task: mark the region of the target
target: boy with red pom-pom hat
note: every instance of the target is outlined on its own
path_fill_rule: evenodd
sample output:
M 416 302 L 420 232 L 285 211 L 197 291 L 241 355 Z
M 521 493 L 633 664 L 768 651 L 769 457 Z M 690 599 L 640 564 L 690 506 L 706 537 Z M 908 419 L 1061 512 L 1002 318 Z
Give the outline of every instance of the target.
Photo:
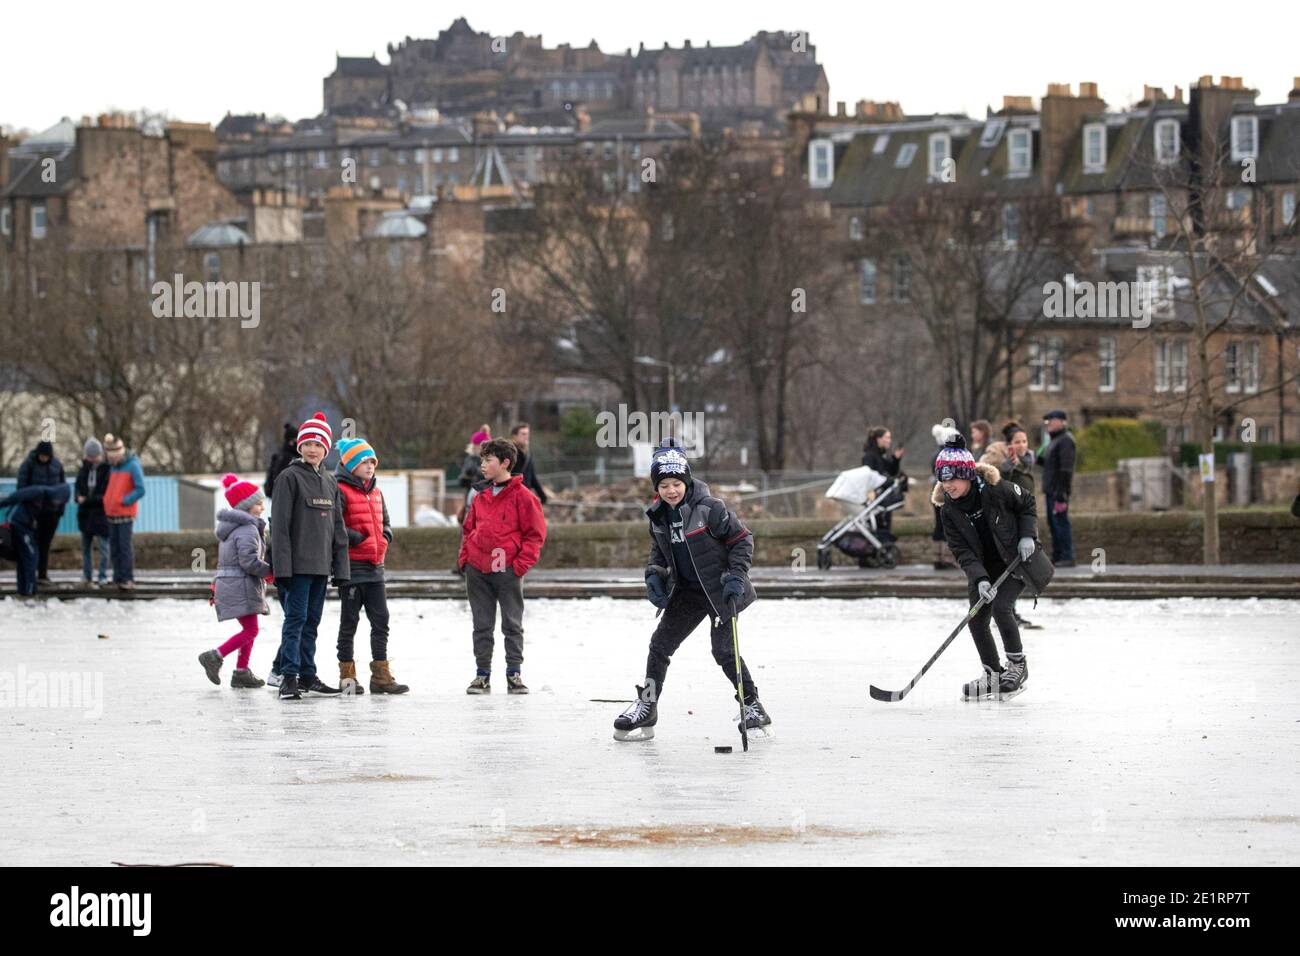
M 321 465 L 332 444 L 332 429 L 321 411 L 300 426 L 297 437 L 297 457 L 278 475 L 273 489 L 274 513 L 272 523 L 272 563 L 277 589 L 285 590 L 285 613 L 279 658 L 282 675 L 279 699 L 299 699 L 304 695 L 338 695 L 339 689 L 327 686 L 317 675 L 315 659 L 316 638 L 331 574 L 338 585 L 350 578 L 348 539 L 343 520 L 343 508 L 335 477 Z
M 237 667 L 231 677 L 231 686 L 237 688 L 258 688 L 266 683 L 254 675 L 249 666 L 252 647 L 258 633 L 258 615 L 269 613 L 265 600 L 265 577 L 270 574 L 270 566 L 266 561 L 266 524 L 262 517 L 265 495 L 257 486 L 229 473 L 221 479 L 230 508 L 218 512 L 216 533 L 219 543 L 217 576 L 213 586 L 213 601 L 219 621 L 236 619 L 242 629 L 220 646 L 200 654 L 198 659 L 211 682 L 220 685 L 219 672 L 225 657 L 238 650 Z

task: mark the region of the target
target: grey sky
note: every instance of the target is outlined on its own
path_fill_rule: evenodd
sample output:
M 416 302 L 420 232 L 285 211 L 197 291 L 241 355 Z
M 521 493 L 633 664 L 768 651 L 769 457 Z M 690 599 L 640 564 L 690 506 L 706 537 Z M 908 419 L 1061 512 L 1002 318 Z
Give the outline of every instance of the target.
M 66 115 L 75 119 L 112 108 L 164 110 L 180 120 L 217 122 L 227 111 L 280 113 L 294 120 L 320 112 L 322 78 L 333 69 L 335 51 L 358 56 L 374 52 L 386 63 L 386 44 L 407 37 L 432 37 L 463 13 L 474 29 L 498 34 L 541 32 L 547 47 L 564 42 L 585 46 L 593 37 L 605 52 L 648 46 L 741 42 L 758 30 L 807 30 L 828 75 L 833 100 L 898 100 L 908 112 L 962 111 L 982 116 L 986 105 L 1000 106 L 1002 94 L 1043 95 L 1049 82 L 1097 81 L 1109 106 L 1122 109 L 1140 98 L 1143 84 L 1186 88 L 1203 73 L 1239 75 L 1268 102 L 1284 101 L 1300 68 L 1294 45 L 1300 6 L 1294 3 L 1228 5 L 1192 0 L 1167 5 L 1125 0 L 980 3 L 934 0 L 910 3 L 828 2 L 810 5 L 775 2 L 709 3 L 666 0 L 554 3 L 495 0 L 489 4 L 410 2 L 231 0 L 212 5 L 160 0 L 66 0 L 60 5 L 10 4 L 3 15 L 5 41 L 0 63 L 0 125 L 41 130 Z

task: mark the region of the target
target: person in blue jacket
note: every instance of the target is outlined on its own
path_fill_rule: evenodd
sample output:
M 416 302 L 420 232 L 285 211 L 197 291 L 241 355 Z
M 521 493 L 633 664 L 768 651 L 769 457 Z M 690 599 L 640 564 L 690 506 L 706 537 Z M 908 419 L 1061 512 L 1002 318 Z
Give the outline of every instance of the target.
M 37 570 L 39 558 L 37 540 L 41 514 L 51 509 L 65 507 L 70 497 L 71 488 L 65 483 L 61 485 L 38 484 L 28 485 L 15 491 L 7 497 L 0 500 L 0 509 L 11 508 L 8 520 L 12 532 L 17 564 L 17 591 L 20 596 L 34 596 L 37 592 Z

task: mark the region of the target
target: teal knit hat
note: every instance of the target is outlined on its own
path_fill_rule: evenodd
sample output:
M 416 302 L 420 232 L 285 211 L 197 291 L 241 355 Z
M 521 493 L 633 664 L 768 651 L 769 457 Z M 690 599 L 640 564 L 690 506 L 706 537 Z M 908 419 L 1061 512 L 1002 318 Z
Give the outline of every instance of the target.
M 341 439 L 337 444 L 340 464 L 351 474 L 359 464 L 367 459 L 373 459 L 378 464 L 377 456 L 373 449 L 364 439 L 358 438 Z

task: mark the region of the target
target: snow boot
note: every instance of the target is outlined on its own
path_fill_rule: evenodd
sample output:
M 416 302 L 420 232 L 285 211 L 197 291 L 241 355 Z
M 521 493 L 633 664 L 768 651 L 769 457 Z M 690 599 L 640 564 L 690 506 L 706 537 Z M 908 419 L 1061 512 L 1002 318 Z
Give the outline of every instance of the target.
M 529 688 L 523 683 L 520 673 L 507 673 L 507 692 L 512 695 L 519 694 L 529 694 Z
M 372 694 L 402 694 L 410 691 L 408 686 L 397 682 L 391 673 L 389 662 L 385 661 L 371 661 L 370 666 L 371 671 L 370 690 Z
M 488 694 L 491 692 L 490 681 L 490 677 L 483 675 L 476 675 L 467 688 L 466 693 L 472 695 L 477 695 Z
M 340 675 L 340 692 L 344 695 L 357 695 L 364 694 L 364 689 L 357 679 L 354 661 L 339 661 Z
M 222 657 L 219 651 L 212 649 L 198 655 L 198 661 L 203 667 L 207 677 L 214 684 L 219 686 L 221 682 L 219 674 L 223 661 Z
M 1000 677 L 1000 693 L 1003 700 L 1020 693 L 1026 688 L 1028 675 L 1027 661 L 1023 653 L 1018 660 L 1009 657 Z
M 646 687 L 637 686 L 637 698 L 614 722 L 614 739 L 621 741 L 639 741 L 653 739 L 657 720 L 657 700 L 646 700 Z
M 279 686 L 278 694 L 279 700 L 300 700 L 302 697 L 297 676 L 293 675 L 282 675 L 282 681 Z
M 232 688 L 245 688 L 252 689 L 259 688 L 265 685 L 265 681 L 259 678 L 248 668 L 237 668 L 233 671 L 230 684 Z
M 1000 695 L 1001 671 L 988 665 L 983 665 L 983 675 L 963 685 L 963 698 L 967 700 L 980 700 L 999 699 Z

